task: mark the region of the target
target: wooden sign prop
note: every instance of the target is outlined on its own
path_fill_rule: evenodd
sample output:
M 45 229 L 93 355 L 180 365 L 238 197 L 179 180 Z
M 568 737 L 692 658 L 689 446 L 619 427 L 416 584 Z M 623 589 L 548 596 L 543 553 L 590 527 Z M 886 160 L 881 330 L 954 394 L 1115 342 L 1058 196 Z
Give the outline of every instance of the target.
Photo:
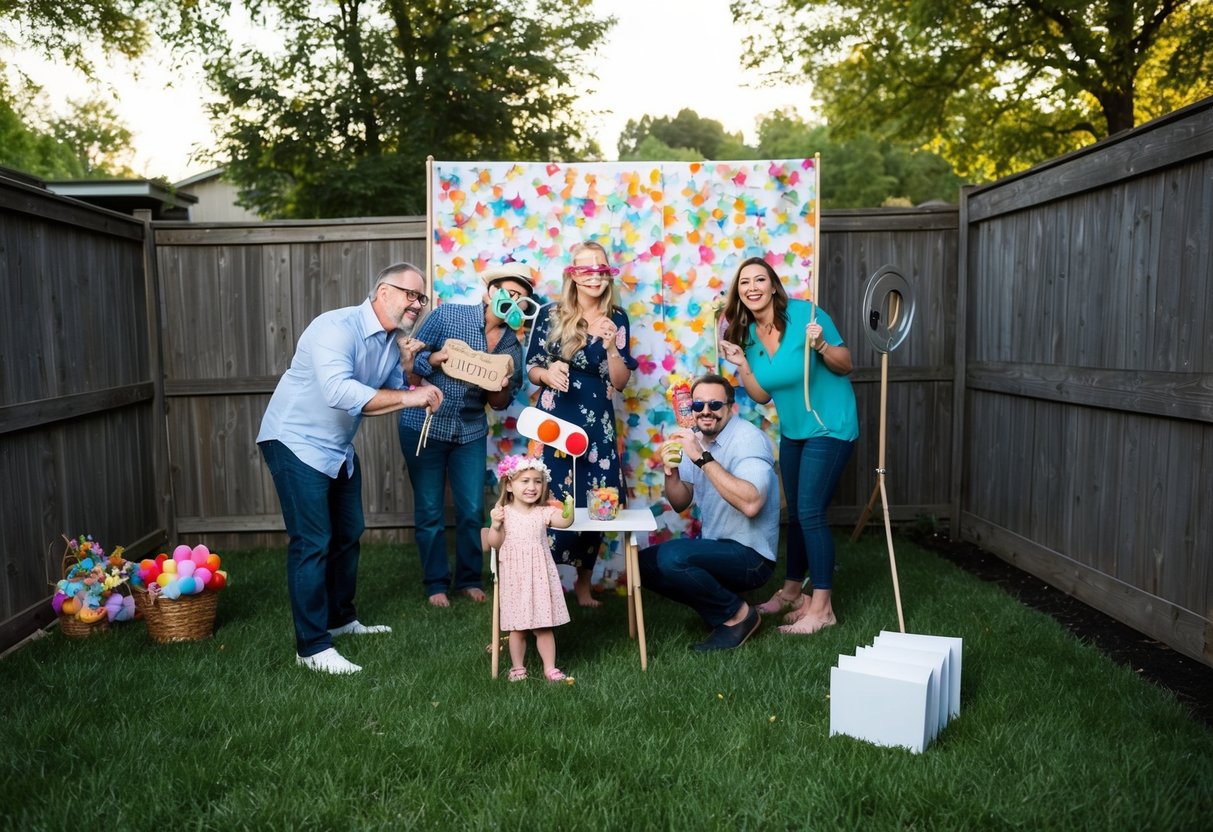
M 463 381 L 491 392 L 500 391 L 513 371 L 513 361 L 509 355 L 493 355 L 474 350 L 466 343 L 458 339 L 448 338 L 445 342 L 443 348 L 449 354 L 446 362 L 442 364 L 441 369 L 447 376 Z

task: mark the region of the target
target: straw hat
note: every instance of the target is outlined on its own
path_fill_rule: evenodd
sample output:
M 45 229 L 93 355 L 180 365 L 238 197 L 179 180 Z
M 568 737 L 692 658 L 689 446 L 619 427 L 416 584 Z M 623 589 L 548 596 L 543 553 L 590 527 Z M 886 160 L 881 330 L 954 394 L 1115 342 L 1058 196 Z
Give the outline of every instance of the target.
M 514 279 L 529 287 L 533 296 L 536 287 L 531 269 L 526 263 L 512 261 L 488 269 L 481 274 L 481 278 L 486 286 L 490 286 L 494 282 L 505 279 Z

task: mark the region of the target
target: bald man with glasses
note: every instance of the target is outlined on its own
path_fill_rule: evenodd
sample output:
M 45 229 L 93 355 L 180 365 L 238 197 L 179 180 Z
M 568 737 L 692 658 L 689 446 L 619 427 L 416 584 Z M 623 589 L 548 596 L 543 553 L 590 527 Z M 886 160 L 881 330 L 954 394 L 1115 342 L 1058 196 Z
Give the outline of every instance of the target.
M 280 379 L 266 411 L 256 441 L 274 481 L 288 535 L 287 576 L 295 633 L 297 663 L 306 668 L 334 674 L 351 674 L 362 669 L 335 650 L 333 637 L 390 632 L 390 627 L 364 625 L 356 618 L 354 602 L 361 535 L 365 527 L 361 490 L 361 470 L 352 442 L 363 417 L 391 414 L 406 408 L 440 407 L 444 394 L 431 384 L 409 389 L 401 365 L 402 351 L 427 300 L 421 270 L 407 263 L 397 263 L 379 272 L 364 303 L 323 313 L 311 322 L 301 336 L 289 368 Z
M 700 508 L 701 538 L 679 537 L 641 551 L 638 556 L 642 587 L 693 608 L 712 629 L 709 637 L 692 648 L 701 652 L 738 648 L 760 627 L 760 613 L 739 594 L 765 585 L 774 570 L 779 530 L 779 494 L 772 447 L 764 433 L 737 416 L 734 389 L 722 376 L 705 374 L 692 383 L 695 429 L 676 429 L 660 449 L 665 475 L 665 495 L 673 509 L 682 513 L 694 503 Z

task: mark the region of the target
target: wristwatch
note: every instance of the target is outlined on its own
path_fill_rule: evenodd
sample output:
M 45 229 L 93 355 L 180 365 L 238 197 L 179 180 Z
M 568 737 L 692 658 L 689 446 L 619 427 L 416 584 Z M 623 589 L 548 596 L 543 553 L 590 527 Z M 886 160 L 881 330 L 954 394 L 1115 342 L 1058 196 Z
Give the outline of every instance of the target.
M 714 461 L 713 455 L 709 451 L 705 451 L 698 460 L 692 460 L 693 464 L 700 468 L 701 468 L 708 463 Z

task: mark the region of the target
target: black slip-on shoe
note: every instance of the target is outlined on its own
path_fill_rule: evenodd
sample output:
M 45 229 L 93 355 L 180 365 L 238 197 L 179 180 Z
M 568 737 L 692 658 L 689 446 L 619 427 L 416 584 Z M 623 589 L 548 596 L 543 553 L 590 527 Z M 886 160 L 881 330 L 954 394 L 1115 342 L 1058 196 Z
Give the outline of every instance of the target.
M 757 631 L 761 623 L 761 617 L 756 608 L 751 604 L 748 615 L 736 625 L 721 625 L 714 629 L 706 640 L 692 648 L 696 651 L 702 652 L 733 649 L 740 646 Z

